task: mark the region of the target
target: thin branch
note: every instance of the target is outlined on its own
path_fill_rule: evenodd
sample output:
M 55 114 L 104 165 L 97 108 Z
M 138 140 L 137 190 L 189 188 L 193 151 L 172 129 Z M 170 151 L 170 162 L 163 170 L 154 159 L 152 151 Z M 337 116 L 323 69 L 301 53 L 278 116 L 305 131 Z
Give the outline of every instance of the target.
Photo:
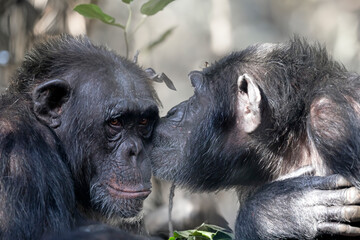
M 133 32 L 134 35 L 138 30 L 144 23 L 147 19 L 149 17 L 146 15 L 144 16 L 143 16 L 141 20 L 135 28 Z
M 126 58 L 128 58 L 129 54 L 129 47 L 128 36 L 128 32 L 131 22 L 132 14 L 132 10 L 130 4 L 127 4 L 128 10 L 129 12 L 127 21 L 125 27 L 124 31 L 124 35 L 126 50 Z

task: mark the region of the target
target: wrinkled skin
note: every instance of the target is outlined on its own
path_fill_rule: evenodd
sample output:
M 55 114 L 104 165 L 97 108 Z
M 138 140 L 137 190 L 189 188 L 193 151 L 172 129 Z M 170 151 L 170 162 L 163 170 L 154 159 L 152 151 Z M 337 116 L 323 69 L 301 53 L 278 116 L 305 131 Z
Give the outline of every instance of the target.
M 135 64 L 119 56 L 105 48 L 93 45 L 87 38 L 77 38 L 66 35 L 52 37 L 37 45 L 27 54 L 23 63 L 7 90 L 1 98 L 0 107 L 0 239 L 40 239 L 43 234 L 59 234 L 81 223 L 98 221 L 139 233 L 142 229 L 141 224 L 143 200 L 151 193 L 151 168 L 148 153 L 151 146 L 151 139 L 153 127 L 158 119 L 158 98 L 147 77 L 146 73 Z
M 190 73 L 189 77 L 194 88 L 194 94 L 190 99 L 179 104 L 169 111 L 167 115 L 161 119 L 154 134 L 154 148 L 151 156 L 154 175 L 195 191 L 210 191 L 235 187 L 239 190 L 239 199 L 242 203 L 236 225 L 236 239 L 267 239 L 290 238 L 311 239 L 325 234 L 349 236 L 360 236 L 360 229 L 348 224 L 359 221 L 359 191 L 337 175 L 326 177 L 304 176 L 275 181 L 304 166 L 313 165 L 312 174 L 324 176 L 339 173 L 344 176 L 355 186 L 359 186 L 359 156 L 357 152 L 360 148 L 358 139 L 359 115 L 358 106 L 360 98 L 357 92 L 360 87 L 359 77 L 346 71 L 341 65 L 331 60 L 324 49 L 309 44 L 298 39 L 294 39 L 287 43 L 275 45 L 271 44 L 255 45 L 224 58 L 201 72 L 197 71 Z
M 239 212 L 235 227 L 237 239 L 312 239 L 316 238 L 325 239 L 348 239 L 352 237 L 358 238 L 360 233 L 360 228 L 350 225 L 349 222 L 356 223 L 360 221 L 360 209 L 358 205 L 360 204 L 360 192 L 342 177 L 338 175 L 332 175 L 327 177 L 314 177 L 307 176 L 294 178 L 278 181 L 265 185 L 256 191 L 256 193 L 244 202 Z M 336 237 L 333 235 L 343 235 Z

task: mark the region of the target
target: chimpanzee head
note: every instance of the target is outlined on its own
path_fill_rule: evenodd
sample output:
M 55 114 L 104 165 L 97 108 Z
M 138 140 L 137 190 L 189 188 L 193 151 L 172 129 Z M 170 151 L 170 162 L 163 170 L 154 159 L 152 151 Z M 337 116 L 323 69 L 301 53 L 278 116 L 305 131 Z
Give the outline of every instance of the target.
M 138 215 L 142 208 L 143 200 L 151 193 L 151 171 L 148 151 L 151 142 L 153 127 L 158 119 L 158 99 L 144 71 L 135 64 L 102 47 L 95 46 L 85 37 L 76 38 L 66 35 L 50 38 L 46 41 L 36 45 L 32 51 L 28 53 L 16 79 L 10 85 L 9 90 L 22 96 L 30 105 L 39 121 L 48 126 L 55 132 L 68 157 L 68 161 L 73 177 L 76 197 L 79 207 L 84 213 L 103 221 L 115 224 L 123 219 L 132 219 Z
M 273 46 L 269 45 L 251 47 L 241 52 L 234 53 L 224 58 L 202 71 L 190 72 L 189 77 L 194 88 L 194 95 L 189 99 L 179 104 L 170 110 L 166 116 L 161 119 L 154 133 L 154 147 L 152 153 L 153 172 L 155 176 L 166 179 L 195 190 L 212 190 L 229 187 L 240 184 L 250 184 L 270 178 L 269 171 L 264 171 L 260 161 L 252 161 L 260 158 L 252 145 L 258 132 L 262 132 L 266 128 L 273 124 L 267 102 L 262 90 L 256 82 L 262 69 L 265 69 L 261 62 L 262 55 L 268 52 Z M 261 120 L 266 115 L 266 121 Z M 253 64 L 258 61 L 257 65 Z
M 154 148 L 152 152 L 152 160 L 154 175 L 197 190 L 214 190 L 238 185 L 257 184 L 272 180 L 281 175 L 304 165 L 311 164 L 313 160 L 320 158 L 311 136 L 309 136 L 309 125 L 315 122 L 308 122 L 311 117 L 309 110 L 321 95 L 338 95 L 329 91 L 340 91 L 328 79 L 343 81 L 348 78 L 344 67 L 329 58 L 325 48 L 317 45 L 313 46 L 296 37 L 287 43 L 254 45 L 225 57 L 202 71 L 190 73 L 190 78 L 196 92 L 190 99 L 176 106 L 168 112 L 167 116 L 161 119 L 154 135 Z M 318 127 L 323 123 L 322 133 L 333 135 L 334 130 L 329 134 L 325 128 L 339 126 L 339 123 L 333 124 L 321 117 L 321 124 L 315 121 Z M 330 113 L 321 104 L 320 109 L 326 114 Z M 345 100 L 336 99 L 339 104 Z M 320 115 L 318 110 L 314 115 Z

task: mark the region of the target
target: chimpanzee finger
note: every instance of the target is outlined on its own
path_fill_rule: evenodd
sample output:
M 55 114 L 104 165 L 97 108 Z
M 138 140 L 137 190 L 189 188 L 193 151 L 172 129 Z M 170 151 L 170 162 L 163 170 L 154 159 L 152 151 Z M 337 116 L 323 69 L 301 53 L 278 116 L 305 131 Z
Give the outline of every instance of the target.
M 347 205 L 360 204 L 360 190 L 354 187 L 350 187 L 352 188 L 347 188 L 336 190 L 328 190 L 324 192 L 326 190 L 314 190 L 308 193 L 308 198 L 311 199 L 311 203 L 315 205 Z
M 337 223 L 325 222 L 326 223 L 322 223 L 318 224 L 317 229 L 319 233 L 326 234 L 332 234 L 346 236 L 353 237 L 360 236 L 360 228 L 351 226 L 346 224 Z
M 324 207 L 326 206 L 320 207 L 315 207 L 316 211 L 321 211 L 320 216 L 321 214 L 321 219 L 326 222 L 330 221 L 347 222 L 360 222 L 360 206 L 350 205 L 352 206 L 340 206 Z
M 319 189 L 325 190 L 342 188 L 349 187 L 353 185 L 343 177 L 341 175 L 335 174 L 336 175 L 332 175 L 323 177 L 315 178 L 312 182 L 312 187 Z

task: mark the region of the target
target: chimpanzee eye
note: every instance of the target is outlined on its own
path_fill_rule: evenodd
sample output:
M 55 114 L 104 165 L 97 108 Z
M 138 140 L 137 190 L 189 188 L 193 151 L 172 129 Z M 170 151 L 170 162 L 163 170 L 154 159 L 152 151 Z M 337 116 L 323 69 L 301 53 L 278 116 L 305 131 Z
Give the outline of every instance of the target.
M 144 126 L 148 125 L 149 121 L 147 118 L 142 118 L 139 122 L 139 124 Z
M 143 120 L 142 118 L 140 122 L 139 120 L 139 131 L 141 135 L 145 138 L 151 137 L 150 136 L 152 132 L 153 124 L 153 122 L 146 118 L 143 118 Z
M 118 127 L 122 125 L 120 120 L 116 118 L 112 119 L 109 121 L 109 123 L 111 126 L 115 126 Z

